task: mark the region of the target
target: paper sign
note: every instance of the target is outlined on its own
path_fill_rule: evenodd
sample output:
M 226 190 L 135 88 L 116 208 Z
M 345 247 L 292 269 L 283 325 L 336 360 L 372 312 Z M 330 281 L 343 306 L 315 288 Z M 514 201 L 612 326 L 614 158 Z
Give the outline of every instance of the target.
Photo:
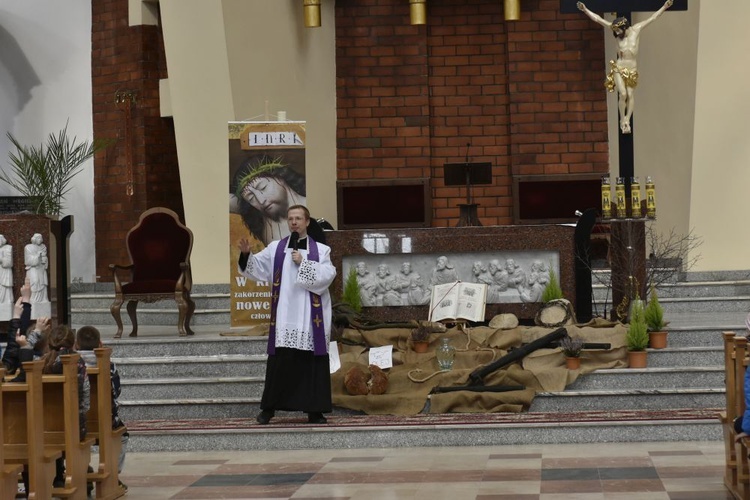
M 392 352 L 393 346 L 389 345 L 387 346 L 370 348 L 369 353 L 369 364 L 378 366 L 382 369 L 390 368 L 393 366 L 392 359 Z
M 340 369 L 341 365 L 338 348 L 337 342 L 330 342 L 329 349 L 329 363 L 330 373 L 334 373 Z

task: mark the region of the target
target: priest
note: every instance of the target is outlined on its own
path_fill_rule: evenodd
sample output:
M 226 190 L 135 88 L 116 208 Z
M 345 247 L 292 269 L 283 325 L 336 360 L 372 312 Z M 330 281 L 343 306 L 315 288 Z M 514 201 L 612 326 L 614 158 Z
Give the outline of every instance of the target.
M 265 384 L 257 421 L 263 425 L 268 424 L 278 410 L 307 412 L 309 423 L 324 424 L 328 421 L 323 414 L 331 412 L 332 406 L 328 350 L 331 330 L 331 301 L 328 288 L 336 276 L 336 270 L 330 259 L 330 248 L 308 236 L 310 213 L 304 205 L 293 205 L 287 209 L 287 222 L 291 235 L 280 240 L 273 241 L 259 253 L 252 254 L 249 239 L 240 239 L 239 272 L 252 280 L 272 282 L 272 297 Z

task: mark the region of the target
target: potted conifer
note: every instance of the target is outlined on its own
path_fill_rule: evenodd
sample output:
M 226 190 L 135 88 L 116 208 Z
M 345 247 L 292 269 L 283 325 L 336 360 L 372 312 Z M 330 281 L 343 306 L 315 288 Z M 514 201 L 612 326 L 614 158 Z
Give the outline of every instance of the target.
M 645 368 L 647 365 L 647 353 L 646 348 L 648 347 L 649 339 L 642 301 L 637 296 L 632 304 L 630 315 L 630 321 L 626 335 L 626 343 L 628 354 L 629 367 L 634 368 Z
M 658 300 L 656 289 L 653 286 L 650 291 L 650 299 L 644 311 L 644 315 L 649 335 L 649 347 L 656 349 L 661 349 L 667 347 L 667 338 L 668 332 L 664 329 L 668 323 L 664 321 L 663 314 L 663 309 Z

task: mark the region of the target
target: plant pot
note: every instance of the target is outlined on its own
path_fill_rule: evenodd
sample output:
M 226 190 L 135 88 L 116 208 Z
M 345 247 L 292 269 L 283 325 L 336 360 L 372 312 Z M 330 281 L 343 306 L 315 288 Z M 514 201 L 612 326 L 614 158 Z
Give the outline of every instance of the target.
M 647 368 L 647 351 L 643 350 L 644 351 L 628 351 L 628 364 L 630 368 Z
M 662 349 L 667 347 L 667 339 L 668 331 L 655 331 L 653 332 L 649 332 L 649 347 L 656 349 Z
M 579 357 L 567 357 L 565 358 L 566 362 L 566 368 L 569 370 L 576 370 L 580 369 L 581 363 L 581 358 Z
M 428 350 L 429 346 L 429 342 L 427 341 L 412 341 L 412 349 L 417 353 L 426 353 Z

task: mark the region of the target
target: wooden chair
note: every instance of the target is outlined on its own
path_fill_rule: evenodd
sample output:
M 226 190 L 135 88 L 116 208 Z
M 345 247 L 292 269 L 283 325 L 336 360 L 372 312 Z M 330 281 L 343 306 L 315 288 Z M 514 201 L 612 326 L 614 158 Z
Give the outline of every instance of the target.
M 6 462 L 4 446 L 0 446 L 0 498 L 6 498 L 10 499 L 16 497 L 19 476 L 24 466 L 20 464 L 10 464 Z M 5 374 L 5 370 L 0 368 L 0 386 L 2 385 Z M 0 424 L 0 443 L 4 443 L 3 432 L 3 426 Z M 2 398 L 0 398 L 0 415 L 2 415 Z
M 126 426 L 112 430 L 112 397 L 110 365 L 111 348 L 98 348 L 94 350 L 97 360 L 97 367 L 88 367 L 88 372 L 91 388 L 91 405 L 87 417 L 88 435 L 95 438 L 98 442 L 99 450 L 99 463 L 94 473 L 89 473 L 88 478 L 96 483 L 96 499 L 102 499 L 111 500 L 125 495 L 126 491 L 119 485 L 118 468 L 119 457 L 122 445 L 122 436 L 127 430 Z
M 175 300 L 179 309 L 178 328 L 180 337 L 195 333 L 190 329 L 190 322 L 195 309 L 195 304 L 190 296 L 192 285 L 190 258 L 193 241 L 193 233 L 180 222 L 176 213 L 166 208 L 157 207 L 148 210 L 141 214 L 139 221 L 127 234 L 126 243 L 131 262 L 129 265 L 110 264 L 115 284 L 115 300 L 109 309 L 118 327 L 115 338 L 121 338 L 123 327 L 120 312 L 123 302 L 127 301 L 127 311 L 133 327 L 130 337 L 137 336 L 137 322 L 136 309 L 139 301 L 150 303 L 168 299 Z M 117 270 L 131 270 L 130 282 L 123 284 L 120 280 Z

